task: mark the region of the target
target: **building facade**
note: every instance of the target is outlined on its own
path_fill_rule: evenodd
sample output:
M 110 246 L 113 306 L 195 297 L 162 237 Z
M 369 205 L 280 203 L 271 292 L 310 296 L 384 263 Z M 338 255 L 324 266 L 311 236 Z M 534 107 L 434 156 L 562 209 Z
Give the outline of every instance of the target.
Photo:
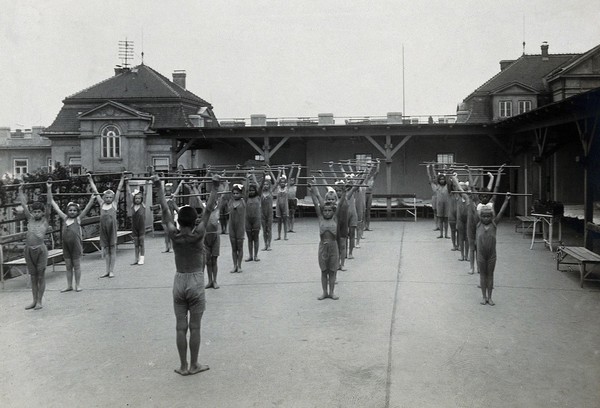
M 118 172 L 128 170 L 138 174 L 153 169 L 162 171 L 177 167 L 177 161 L 187 161 L 188 157 L 175 157 L 173 153 L 172 136 L 177 134 L 180 129 L 219 126 L 210 104 L 186 89 L 186 72 L 174 71 L 172 81 L 144 64 L 131 68 L 116 68 L 114 76 L 64 99 L 62 108 L 54 121 L 42 134 L 51 141 L 51 159 L 69 166 L 75 171 Z
M 0 174 L 2 177 L 15 178 L 20 178 L 23 174 L 30 173 L 39 170 L 51 170 L 53 165 L 51 154 L 51 141 L 42 135 L 44 128 L 40 126 L 29 129 L 18 129 L 12 132 L 10 128 L 4 127 L 0 127 Z

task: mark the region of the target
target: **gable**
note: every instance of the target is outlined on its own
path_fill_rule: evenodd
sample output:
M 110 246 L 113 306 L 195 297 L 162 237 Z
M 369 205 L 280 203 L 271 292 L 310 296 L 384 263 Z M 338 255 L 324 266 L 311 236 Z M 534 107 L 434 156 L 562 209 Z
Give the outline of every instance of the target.
M 583 61 L 579 64 L 573 67 L 565 74 L 570 75 L 590 75 L 594 74 L 596 75 L 600 75 L 600 53 L 598 53 Z
M 79 120 L 111 120 L 134 119 L 139 119 L 147 121 L 152 121 L 152 115 L 134 109 L 125 105 L 113 101 L 109 101 L 79 115 Z
M 494 90 L 490 93 L 494 95 L 501 94 L 538 94 L 539 92 L 531 87 L 516 82 L 505 84 Z

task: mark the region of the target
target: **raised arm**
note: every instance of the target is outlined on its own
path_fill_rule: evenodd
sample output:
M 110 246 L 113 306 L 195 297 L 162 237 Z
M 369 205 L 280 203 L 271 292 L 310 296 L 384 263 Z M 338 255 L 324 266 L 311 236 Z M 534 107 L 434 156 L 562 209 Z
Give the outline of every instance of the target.
M 499 211 L 494 220 L 496 224 L 500 222 L 507 207 L 511 197 L 510 193 L 507 192 L 505 198 L 505 199 Z
M 31 214 L 28 207 L 27 200 L 23 190 L 23 184 L 21 183 L 18 188 L 18 195 L 19 201 L 23 207 L 23 211 L 24 215 L 27 219 L 28 220 L 31 218 Z
M 46 184 L 47 190 L 47 204 L 51 206 L 54 209 L 61 219 L 66 220 L 67 216 L 60 208 L 54 200 L 53 198 L 52 191 L 52 183 L 48 180 Z
M 162 182 L 158 176 L 154 175 L 152 179 L 154 185 L 157 189 L 158 193 L 158 201 L 161 208 L 162 218 L 163 222 L 167 227 L 167 233 L 171 235 L 175 233 L 177 230 L 165 195 L 164 186 Z
M 491 201 L 495 201 L 496 197 L 500 184 L 501 176 L 503 171 L 505 167 L 505 164 L 502 164 L 500 168 L 498 170 L 495 184 Z
M 494 184 L 494 176 L 491 172 L 487 172 L 487 174 L 489 177 L 489 181 L 487 187 L 488 191 L 492 191 Z
M 125 173 L 123 173 L 120 179 L 117 189 L 115 193 L 114 200 L 113 202 L 115 206 L 117 206 L 119 201 L 118 202 L 121 192 L 121 191 L 125 182 Z
M 334 164 L 331 160 L 328 164 L 329 168 L 334 179 L 335 180 L 339 179 L 334 169 Z
M 320 220 L 321 218 L 322 220 L 322 215 L 321 208 L 323 200 L 316 185 L 316 179 L 314 176 L 310 184 L 311 196 L 314 206 L 316 214 Z
M 221 184 L 220 177 L 217 175 L 212 176 L 212 181 L 213 185 L 208 199 L 203 212 L 200 224 L 202 226 L 202 230 L 205 230 L 212 211 L 215 207 L 218 197 L 218 191 Z
M 94 182 L 92 174 L 88 173 L 88 179 L 92 193 L 95 193 L 95 196 L 97 201 L 101 206 L 103 203 L 103 201 Z
M 90 198 L 86 206 L 81 212 L 79 216 L 81 218 L 85 217 L 87 214 L 91 209 L 95 202 L 94 195 L 95 194 L 91 194 Z

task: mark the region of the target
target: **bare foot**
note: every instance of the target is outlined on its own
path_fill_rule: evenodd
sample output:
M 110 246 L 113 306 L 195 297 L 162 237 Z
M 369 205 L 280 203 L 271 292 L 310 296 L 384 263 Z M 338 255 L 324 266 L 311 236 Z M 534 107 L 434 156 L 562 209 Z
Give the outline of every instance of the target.
M 254 258 L 250 257 L 246 259 L 245 258 L 245 262 L 250 262 L 254 260 L 252 259 Z
M 287 241 L 289 239 L 286 237 L 283 239 Z
M 488 298 L 488 303 L 490 306 L 494 306 L 495 304 L 491 298 L 489 300 Z
M 325 294 L 323 294 L 316 299 L 321 300 L 322 300 L 327 298 L 328 296 L 328 295 L 324 293 Z
M 205 284 L 205 289 L 208 289 L 213 287 L 213 283 L 211 282 L 209 283 L 206 285 Z
M 213 286 L 212 284 L 213 289 L 218 289 L 221 287 L 215 282 L 213 282 Z
M 261 251 L 266 251 L 269 249 L 266 247 L 261 249 L 263 250 Z
M 200 365 L 192 364 L 189 369 L 188 372 L 189 375 L 193 375 L 201 372 L 209 370 L 209 366 L 207 365 Z
M 25 310 L 29 310 L 34 308 L 36 306 L 36 302 L 33 302 L 33 303 L 25 307 Z
M 442 237 L 441 235 L 436 238 L 440 239 L 438 238 L 443 238 L 443 236 Z
M 81 287 L 77 286 L 75 288 L 76 293 L 77 292 L 81 292 L 83 289 Z
M 39 302 L 35 305 L 34 310 L 39 310 L 43 308 L 43 306 L 41 302 Z
M 179 368 L 173 371 L 183 376 L 185 376 L 189 375 L 189 370 L 188 372 L 187 364 L 183 365 Z
M 451 248 L 451 251 L 456 251 L 459 249 L 455 248 Z
M 333 300 L 338 300 L 339 298 L 339 297 L 333 294 L 332 294 L 328 297 L 331 298 Z
M 232 270 L 231 269 L 230 273 L 238 273 L 238 269 L 236 268 Z
M 281 237 L 279 237 L 274 240 L 281 240 Z
M 255 262 L 259 262 L 261 260 L 259 258 L 255 257 L 254 260 Z
M 100 278 L 104 278 L 109 277 L 109 274 L 107 273 L 105 274 L 100 276 Z
M 482 305 L 488 304 L 486 303 L 488 302 L 487 299 L 484 298 L 480 303 Z
M 472 269 L 470 269 L 469 272 L 469 274 L 472 274 L 470 275 L 474 274 L 474 270 Z
M 272 250 L 269 246 L 268 248 L 267 246 L 266 251 L 271 251 Z
M 73 288 L 72 287 L 68 287 L 60 291 L 62 293 L 68 292 L 73 290 Z
M 165 251 L 162 251 L 162 253 L 166 253 L 170 252 L 170 249 L 166 249 Z
M 351 253 L 348 257 L 348 259 L 354 259 L 353 255 Z

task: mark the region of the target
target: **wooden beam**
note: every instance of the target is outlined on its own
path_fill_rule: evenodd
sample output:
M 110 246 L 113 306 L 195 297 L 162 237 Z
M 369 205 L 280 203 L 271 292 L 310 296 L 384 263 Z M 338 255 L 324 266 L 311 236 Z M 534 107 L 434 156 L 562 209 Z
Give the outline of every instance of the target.
M 498 139 L 494 134 L 488 134 L 488 137 L 502 149 L 506 154 L 506 155 L 510 157 L 510 150 L 505 147 Z
M 243 141 L 244 140 L 254 148 L 259 154 L 264 156 L 264 150 L 260 148 L 257 144 L 248 137 L 243 137 Z
M 291 136 L 285 136 L 270 152 L 270 156 L 272 157 L 287 141 L 290 137 Z
M 178 145 L 178 151 L 176 152 L 176 156 L 177 160 L 188 150 L 189 150 L 194 143 L 195 140 L 193 139 L 188 141 L 180 148 Z
M 398 144 L 397 144 L 395 148 L 391 151 L 390 158 L 394 156 L 397 151 L 401 148 L 411 139 L 412 135 L 408 135 L 403 138 L 403 140 Z
M 386 150 L 381 147 L 374 139 L 373 137 L 369 135 L 365 135 L 365 137 L 373 146 L 377 148 L 377 150 L 381 152 L 384 157 L 386 156 Z

